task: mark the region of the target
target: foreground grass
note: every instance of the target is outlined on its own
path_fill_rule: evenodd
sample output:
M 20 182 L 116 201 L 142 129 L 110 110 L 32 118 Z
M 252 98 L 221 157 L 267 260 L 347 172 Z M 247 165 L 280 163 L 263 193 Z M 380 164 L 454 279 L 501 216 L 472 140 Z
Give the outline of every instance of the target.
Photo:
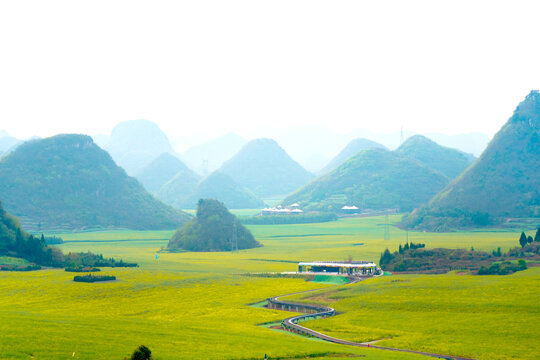
M 140 269 L 104 269 L 103 273 L 117 276 L 117 282 L 88 284 L 72 282 L 73 275 L 59 270 L 48 270 L 26 273 L 0 273 L 0 359 L 121 359 L 141 344 L 149 345 L 158 360 L 177 359 L 260 359 L 266 354 L 273 357 L 291 358 L 320 355 L 317 359 L 341 358 L 337 354 L 366 355 L 365 359 L 419 359 L 419 356 L 335 345 L 265 328 L 257 325 L 282 320 L 288 313 L 246 306 L 271 296 L 318 288 L 330 289 L 332 298 L 323 294 L 315 300 L 326 302 L 346 313 L 337 317 L 311 323 L 346 338 L 359 339 L 395 336 L 385 345 L 452 354 L 479 354 L 479 359 L 529 358 L 539 346 L 530 329 L 524 331 L 525 347 L 516 345 L 514 335 L 508 335 L 512 342 L 500 340 L 505 328 L 518 334 L 517 325 L 533 328 L 538 321 L 538 306 L 529 302 L 531 296 L 538 298 L 539 273 L 534 270 L 506 277 L 430 276 L 397 276 L 370 280 L 334 293 L 335 286 L 306 282 L 302 280 L 247 277 L 240 275 L 249 272 L 294 271 L 299 260 L 344 260 L 349 258 L 378 261 L 381 252 L 387 247 L 393 249 L 405 242 L 405 232 L 391 228 L 391 240 L 384 241 L 383 218 L 344 219 L 333 223 L 265 226 L 248 226 L 265 247 L 233 253 L 158 253 L 172 235 L 173 231 L 151 231 L 143 232 L 117 231 L 71 234 L 58 234 L 67 242 L 59 247 L 64 251 L 91 251 L 140 263 Z M 426 243 L 428 247 L 476 248 L 489 251 L 500 247 L 504 250 L 516 246 L 519 234 L 507 232 L 469 232 L 444 234 L 409 233 L 409 240 Z M 514 293 L 507 303 L 500 288 Z M 467 336 L 477 338 L 482 344 L 462 339 Z M 494 333 L 496 345 L 488 337 Z M 521 350 L 526 356 L 515 357 Z

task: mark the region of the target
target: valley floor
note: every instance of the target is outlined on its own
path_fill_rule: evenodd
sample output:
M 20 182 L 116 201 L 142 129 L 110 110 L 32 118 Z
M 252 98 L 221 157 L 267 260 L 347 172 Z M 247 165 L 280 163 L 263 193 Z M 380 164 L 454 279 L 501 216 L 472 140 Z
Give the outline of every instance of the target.
M 298 260 L 344 260 L 351 256 L 356 260 L 378 261 L 380 254 L 386 247 L 393 249 L 405 242 L 405 233 L 393 227 L 390 240 L 384 240 L 384 218 L 343 219 L 336 222 L 317 224 L 258 226 L 249 227 L 265 247 L 233 253 L 159 253 L 156 260 L 156 252 L 165 245 L 172 232 L 136 232 L 122 231 L 68 234 L 59 234 L 67 242 L 61 246 L 63 251 L 91 251 L 140 263 L 140 268 L 103 269 L 101 275 L 116 275 L 117 282 L 88 284 L 72 282 L 74 274 L 58 270 L 0 273 L 0 359 L 124 359 L 139 345 L 146 344 L 152 351 L 156 360 L 181 359 L 262 359 L 265 355 L 287 359 L 307 357 L 318 359 L 338 359 L 348 355 L 369 359 L 426 359 L 421 356 L 342 346 L 305 338 L 256 325 L 279 321 L 285 317 L 283 312 L 248 306 L 271 296 L 318 288 L 325 288 L 304 301 L 330 303 L 342 314 L 332 318 L 306 322 L 310 327 L 333 336 L 359 341 L 388 337 L 381 345 L 474 357 L 480 359 L 535 359 L 540 357 L 540 341 L 535 328 L 539 321 L 540 268 L 534 268 L 509 276 L 431 275 L 410 275 L 388 276 L 339 287 L 293 279 L 249 277 L 242 275 L 251 272 L 294 271 Z M 500 246 L 504 251 L 517 245 L 517 233 L 494 231 L 439 234 L 409 232 L 409 241 L 426 243 L 428 247 L 469 247 L 490 251 Z

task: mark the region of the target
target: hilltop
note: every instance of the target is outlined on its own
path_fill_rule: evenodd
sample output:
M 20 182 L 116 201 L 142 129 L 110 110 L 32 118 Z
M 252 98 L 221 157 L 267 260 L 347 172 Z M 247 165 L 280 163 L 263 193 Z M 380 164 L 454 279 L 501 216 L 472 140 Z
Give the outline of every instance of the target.
M 178 158 L 170 153 L 165 152 L 160 155 L 140 171 L 135 176 L 143 185 L 147 190 L 153 193 L 157 192 L 161 187 L 181 171 L 190 171 L 184 163 Z
M 476 158 L 471 154 L 467 154 L 458 150 L 442 146 L 422 135 L 416 135 L 408 138 L 396 151 L 397 153 L 416 159 L 427 166 L 439 171 L 448 177 L 452 179 L 456 177 L 464 171 Z
M 244 186 L 260 197 L 265 197 L 278 196 L 290 193 L 309 182 L 314 176 L 306 170 L 289 156 L 274 140 L 268 139 L 258 139 L 250 141 L 232 158 L 223 164 L 220 171 L 229 176 L 238 183 Z
M 182 249 L 192 251 L 227 251 L 246 249 L 262 246 L 259 242 L 256 241 L 250 231 L 242 225 L 238 219 L 228 211 L 224 204 L 216 200 L 210 199 L 201 199 L 198 204 L 196 217 L 190 222 L 186 224 L 173 235 L 168 244 L 168 249 Z
M 229 133 L 203 144 L 190 147 L 190 148 L 183 153 L 183 157 L 189 166 L 200 174 L 205 175 L 216 170 L 226 161 L 233 157 L 248 141 L 238 135 L 233 133 Z
M 387 149 L 386 147 L 376 142 L 363 138 L 358 138 L 351 141 L 321 170 L 318 173 L 321 175 L 328 173 L 341 165 L 348 159 L 352 156 L 357 154 L 362 150 L 372 148 Z
M 453 182 L 431 200 L 428 204 L 404 219 L 404 224 L 417 229 L 444 231 L 456 228 L 486 225 L 500 222 L 509 217 L 540 217 L 540 139 L 540 95 L 538 91 L 532 91 L 517 107 L 513 115 L 495 136 L 478 160 Z
M 343 205 L 355 205 L 362 209 L 368 209 L 377 210 L 390 208 L 403 210 L 410 210 L 427 201 L 447 184 L 449 180 L 445 175 L 424 165 L 416 160 L 401 155 L 397 153 L 381 149 L 366 149 L 352 157 L 332 172 L 317 179 L 285 199 L 284 204 L 298 203 L 307 210 L 339 211 Z
M 58 135 L 47 139 L 29 141 L 21 145 L 13 152 L 0 160 L 0 196 L 3 200 L 6 210 L 19 217 L 26 228 L 31 230 L 60 229 L 70 230 L 94 228 L 167 229 L 175 228 L 186 221 L 189 215 L 173 209 L 160 202 L 147 192 L 137 180 L 126 175 L 125 171 L 116 165 L 109 154 L 94 144 L 90 137 L 83 135 Z
M 116 163 L 127 171 L 128 175 L 135 175 L 151 162 L 163 153 L 175 153 L 167 137 L 156 123 L 146 120 L 132 120 L 119 123 L 113 129 L 111 135 L 108 140 L 102 139 L 103 143 L 103 148 L 108 151 Z

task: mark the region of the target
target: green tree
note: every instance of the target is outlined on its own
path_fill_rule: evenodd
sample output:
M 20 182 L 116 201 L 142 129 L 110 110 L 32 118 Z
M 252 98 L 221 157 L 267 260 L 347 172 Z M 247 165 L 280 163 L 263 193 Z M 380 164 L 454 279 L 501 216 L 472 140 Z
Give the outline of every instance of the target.
M 527 242 L 527 238 L 524 232 L 522 232 L 520 237 L 519 242 L 522 248 L 525 246 L 526 246 Z
M 528 236 L 527 239 L 527 241 L 530 245 L 533 241 L 533 237 L 532 236 Z
M 540 242 L 540 227 L 539 227 L 536 232 L 534 239 L 535 242 Z

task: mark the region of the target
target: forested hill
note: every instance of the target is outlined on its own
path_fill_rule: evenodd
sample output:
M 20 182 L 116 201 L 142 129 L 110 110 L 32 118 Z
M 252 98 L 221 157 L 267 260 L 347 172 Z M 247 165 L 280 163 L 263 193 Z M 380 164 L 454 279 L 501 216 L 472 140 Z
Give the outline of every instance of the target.
M 176 232 L 170 240 L 167 247 L 172 250 L 179 249 L 194 251 L 231 251 L 234 249 L 247 249 L 262 246 L 253 236 L 249 230 L 241 224 L 239 220 L 232 214 L 227 209 L 223 203 L 213 199 L 199 199 L 196 217 Z
M 401 154 L 418 160 L 427 166 L 439 171 L 452 179 L 456 177 L 464 171 L 476 159 L 472 154 L 468 154 L 458 150 L 442 146 L 431 140 L 421 135 L 416 135 L 407 139 L 396 151 Z
M 445 189 L 431 200 L 428 205 L 420 209 L 404 220 L 408 226 L 420 229 L 445 231 L 453 228 L 486 225 L 499 222 L 509 217 L 540 217 L 540 92 L 532 91 L 516 109 L 513 115 L 495 136 L 478 160 Z
M 306 170 L 289 156 L 274 140 L 268 139 L 257 139 L 251 141 L 247 144 L 232 158 L 223 164 L 220 171 L 229 176 L 238 183 L 244 186 L 260 197 L 268 197 L 288 194 L 309 182 L 315 176 Z
M 351 157 L 355 155 L 361 151 L 361 150 L 373 148 L 386 149 L 386 147 L 376 142 L 366 139 L 362 138 L 358 138 L 349 142 L 343 150 L 330 161 L 323 169 L 318 172 L 318 174 L 322 175 L 326 174 L 335 169 L 341 165 Z
M 69 230 L 91 228 L 172 229 L 188 221 L 188 215 L 163 204 L 148 193 L 136 179 L 127 176 L 124 170 L 117 166 L 107 152 L 95 145 L 90 137 L 82 135 L 59 135 L 49 138 L 26 142 L 9 155 L 0 160 L 0 196 L 7 211 L 20 218 L 24 227 L 30 230 L 64 229 Z
M 362 209 L 378 210 L 391 208 L 403 211 L 411 210 L 427 201 L 445 186 L 450 180 L 440 172 L 426 166 L 414 159 L 403 156 L 395 152 L 379 149 L 369 149 L 362 151 L 348 160 L 342 165 L 330 173 L 315 180 L 284 200 L 283 204 L 299 203 L 305 210 L 339 211 L 343 205 L 354 205 Z
M 181 171 L 190 171 L 184 163 L 177 157 L 169 153 L 163 153 L 140 171 L 135 176 L 143 185 L 147 190 L 153 193 L 157 192 L 161 187 Z

